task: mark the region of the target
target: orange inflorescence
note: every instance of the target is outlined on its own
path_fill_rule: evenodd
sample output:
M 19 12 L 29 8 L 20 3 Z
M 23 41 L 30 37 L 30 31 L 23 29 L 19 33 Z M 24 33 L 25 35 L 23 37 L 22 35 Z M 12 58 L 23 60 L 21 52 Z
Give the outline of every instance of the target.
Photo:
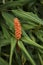
M 16 39 L 19 40 L 21 37 L 22 32 L 21 31 L 21 25 L 18 18 L 16 18 L 15 17 L 14 22 L 15 34 Z

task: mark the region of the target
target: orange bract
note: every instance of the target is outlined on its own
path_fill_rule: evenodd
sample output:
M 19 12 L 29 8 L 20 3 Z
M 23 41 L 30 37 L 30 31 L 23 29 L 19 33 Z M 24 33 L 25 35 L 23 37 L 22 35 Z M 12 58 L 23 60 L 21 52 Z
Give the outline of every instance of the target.
M 18 39 L 18 41 L 21 37 L 22 32 L 21 31 L 21 25 L 18 18 L 16 18 L 15 17 L 14 22 L 15 34 L 16 39 Z

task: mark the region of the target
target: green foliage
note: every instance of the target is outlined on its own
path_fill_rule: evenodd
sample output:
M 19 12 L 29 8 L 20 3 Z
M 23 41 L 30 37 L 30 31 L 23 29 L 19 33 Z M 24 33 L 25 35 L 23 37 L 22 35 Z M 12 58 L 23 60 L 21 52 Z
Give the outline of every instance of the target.
M 8 65 L 8 63 L 4 60 L 1 58 L 0 59 L 0 65 Z
M 43 14 L 42 16 L 43 12 L 43 1 L 41 0 L 1 0 L 3 1 L 0 0 L 0 65 L 15 65 L 13 64 L 18 65 L 43 65 Z M 15 37 L 15 35 L 14 22 L 13 23 L 14 18 L 18 18 L 20 21 L 22 29 L 22 35 L 20 40 L 17 40 Z M 39 7 L 40 5 L 40 9 Z M 18 50 L 17 48 L 18 46 Z

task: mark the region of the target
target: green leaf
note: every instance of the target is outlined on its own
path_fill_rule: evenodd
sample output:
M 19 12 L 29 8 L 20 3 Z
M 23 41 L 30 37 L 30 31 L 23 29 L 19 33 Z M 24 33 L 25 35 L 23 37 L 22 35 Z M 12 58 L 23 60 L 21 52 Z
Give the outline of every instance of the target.
M 41 65 L 43 65 L 43 60 L 40 54 L 38 52 L 39 59 L 41 63 Z
M 30 39 L 28 35 L 26 34 L 24 30 L 22 30 L 24 38 L 23 36 L 22 41 L 23 41 L 28 44 L 34 46 L 39 47 L 37 48 L 43 49 L 43 46 L 42 46 L 38 44 L 34 41 Z
M 4 4 L 0 6 L 0 11 L 6 10 L 6 9 L 11 7 L 16 8 L 17 6 L 21 6 L 20 2 L 16 1 L 10 1 L 8 2 L 7 2 Z
M 8 65 L 8 64 L 5 60 L 0 57 L 0 65 Z
M 15 15 L 25 20 L 29 20 L 33 22 L 34 23 L 43 25 L 43 21 L 39 18 L 35 16 L 37 15 L 32 14 L 34 15 L 33 17 L 30 13 L 29 15 L 30 12 L 28 12 L 28 13 L 22 10 L 12 10 L 12 11 L 14 14 Z
M 7 12 L 2 12 L 2 16 L 4 17 L 5 21 L 5 22 L 8 26 L 10 30 L 13 30 L 14 25 L 13 22 L 14 16 L 10 14 Z
M 7 8 L 11 8 L 12 9 L 13 8 L 20 7 L 27 3 L 29 1 L 27 0 L 24 1 L 22 0 L 20 1 L 9 1 L 4 4 L 0 6 L 0 11 L 6 10 Z
M 9 44 L 10 44 L 10 39 L 6 38 L 8 39 L 5 39 L 3 34 L 2 33 L 1 31 L 0 33 L 0 47 L 5 46 Z
M 3 24 L 1 25 L 3 33 L 5 38 L 8 39 L 9 37 L 9 40 L 11 36 L 10 35 L 7 29 L 6 30 L 6 26 Z
M 43 42 L 43 31 L 40 30 L 35 33 L 35 34 L 37 37 L 38 38 Z
M 10 40 L 8 39 L 0 39 L 0 47 L 5 46 L 9 44 L 10 44 Z
M 11 38 L 11 49 L 10 54 L 9 65 L 13 64 L 12 63 L 12 58 L 14 50 L 16 45 L 16 41 L 15 38 Z
M 34 41 L 36 41 L 36 39 L 32 34 L 30 31 L 29 34 L 30 38 Z
M 36 64 L 28 52 L 21 41 L 18 41 L 18 44 L 21 49 L 26 55 L 32 64 L 32 65 L 36 65 Z
M 34 21 L 28 20 L 27 20 L 20 18 L 20 22 L 23 24 L 21 25 L 25 24 L 35 26 L 39 26 L 33 22 Z
M 31 25 L 26 24 L 22 24 L 23 28 L 26 30 L 30 29 L 34 29 L 36 27 Z
M 39 49 L 38 49 L 41 54 L 43 54 L 43 50 Z

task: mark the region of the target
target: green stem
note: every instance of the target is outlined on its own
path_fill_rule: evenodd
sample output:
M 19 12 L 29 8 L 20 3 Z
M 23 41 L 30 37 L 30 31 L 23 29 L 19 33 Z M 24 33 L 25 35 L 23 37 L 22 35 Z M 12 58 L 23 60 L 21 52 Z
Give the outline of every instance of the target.
M 12 59 L 13 51 L 14 47 L 12 46 L 11 45 L 10 57 L 9 65 L 13 64 L 12 63 Z

